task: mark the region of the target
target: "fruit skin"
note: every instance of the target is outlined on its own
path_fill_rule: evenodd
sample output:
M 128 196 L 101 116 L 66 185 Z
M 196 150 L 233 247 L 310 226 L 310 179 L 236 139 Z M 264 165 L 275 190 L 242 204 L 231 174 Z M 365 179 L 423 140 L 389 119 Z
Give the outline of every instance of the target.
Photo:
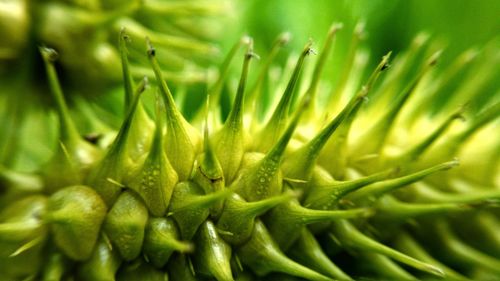
M 165 266 L 174 252 L 177 251 L 183 253 L 188 253 L 193 251 L 193 245 L 184 241 L 180 241 L 180 234 L 176 222 L 171 218 L 157 217 L 155 218 L 149 218 L 145 231 L 144 246 L 143 252 L 147 258 L 155 267 L 160 268 Z
M 141 113 L 143 97 L 149 84 L 145 78 L 136 85 L 130 74 L 123 70 L 128 100 L 125 119 L 111 144 L 102 146 L 86 143 L 73 125 L 54 70 L 55 50 L 41 48 L 58 112 L 62 153 L 56 154 L 53 159 L 64 159 L 78 170 L 80 163 L 64 150 L 69 141 L 91 147 L 105 156 L 84 164 L 91 171 L 74 180 L 90 184 L 54 187 L 49 179 L 58 177 L 58 170 L 39 168 L 43 190 L 22 188 L 27 183 L 16 177 L 7 177 L 6 186 L 21 194 L 8 207 L 0 207 L 0 232 L 2 255 L 11 265 L 0 271 L 10 278 L 38 278 L 45 273 L 61 276 L 60 280 L 136 280 L 140 278 L 184 280 L 201 280 L 208 278 L 223 280 L 282 278 L 321 280 L 372 278 L 427 279 L 449 277 L 458 280 L 492 275 L 499 262 L 494 247 L 499 245 L 493 234 L 498 228 L 498 210 L 490 203 L 500 198 L 495 169 L 491 168 L 483 180 L 468 176 L 475 170 L 446 171 L 458 165 L 455 155 L 475 153 L 462 148 L 464 141 L 498 156 L 498 141 L 482 142 L 470 137 L 490 134 L 500 112 L 500 104 L 494 100 L 469 112 L 473 121 L 462 126 L 451 127 L 449 123 L 458 119 L 453 99 L 448 101 L 445 112 L 433 115 L 410 102 L 434 102 L 433 96 L 418 97 L 423 87 L 436 82 L 427 76 L 436 63 L 440 52 L 430 55 L 420 53 L 424 46 L 411 49 L 398 62 L 400 66 L 378 86 L 377 79 L 384 77 L 390 55 L 385 56 L 356 93 L 343 93 L 346 102 L 332 102 L 336 109 L 319 109 L 320 102 L 312 102 L 310 92 L 301 95 L 295 88 L 306 59 L 312 52 L 309 42 L 302 51 L 285 93 L 276 101 L 277 107 L 266 108 L 271 119 L 262 121 L 245 112 L 245 92 L 250 59 L 255 58 L 251 39 L 236 46 L 246 46 L 240 83 L 229 115 L 225 121 L 219 116 L 218 99 L 205 107 L 210 110 L 216 102 L 214 113 L 208 111 L 202 138 L 194 120 L 191 125 L 176 104 L 157 60 L 158 51 L 148 39 L 146 54 L 153 68 L 159 89 L 155 114 Z M 467 212 L 474 223 L 480 225 L 490 250 L 462 251 L 473 244 L 460 227 Z M 155 174 L 145 173 L 153 163 L 159 162 L 160 183 L 154 186 L 154 196 L 143 191 L 152 185 L 137 184 L 143 180 L 155 182 Z M 138 135 L 142 129 L 153 138 L 143 156 L 138 152 L 146 140 Z M 30 270 L 23 268 L 25 261 L 17 258 L 31 254 L 37 265 Z M 56 257 L 62 253 L 64 258 L 60 263 L 55 257 L 44 263 L 40 258 L 44 252 Z M 332 166 L 322 165 L 327 157 L 345 157 Z M 364 109 L 363 102 L 373 94 L 375 105 Z M 121 48 L 123 65 L 128 65 L 126 48 Z M 418 68 L 406 79 L 402 78 L 411 66 Z M 497 164 L 497 158 L 486 158 L 486 166 Z M 431 130 L 418 127 L 429 118 Z M 8 241 L 12 233 L 21 234 L 18 241 Z M 302 260 L 300 255 L 309 257 L 314 266 Z M 490 58 L 491 49 L 484 49 L 484 58 Z M 478 102 L 466 92 L 460 96 Z M 485 215 L 476 211 L 475 207 L 484 207 Z M 255 136 L 262 137 L 265 143 L 254 141 Z M 361 76 L 360 65 L 353 75 Z M 123 30 L 120 36 L 122 44 L 126 34 Z M 428 57 L 419 63 L 418 55 Z M 402 238 L 407 243 L 392 243 Z M 473 246 L 484 248 L 483 242 Z M 245 127 L 245 122 L 256 123 Z
M 197 242 L 195 246 L 196 250 L 193 255 L 194 263 L 197 272 L 204 275 L 212 276 L 218 280 L 233 280 L 230 263 L 231 254 L 232 250 L 229 244 L 223 240 L 217 232 L 214 223 L 207 219 L 200 227 L 198 232 L 198 236 L 193 239 Z
M 0 214 L 1 228 L 0 233 L 0 260 L 2 264 L 0 271 L 0 276 L 26 276 L 35 274 L 40 271 L 42 264 L 43 254 L 43 242 L 47 239 L 48 233 L 47 227 L 42 224 L 40 217 L 46 212 L 47 206 L 47 199 L 39 195 L 25 197 L 14 202 L 3 208 Z M 11 255 L 26 243 L 38 240 L 42 243 L 38 243 L 33 247 L 16 255 Z M 21 224 L 19 228 L 13 227 L 8 227 L 10 223 Z
M 103 225 L 103 229 L 124 260 L 128 261 L 136 259 L 141 253 L 145 229 L 148 218 L 148 210 L 136 195 L 130 192 L 122 192 L 107 214 L 106 219 Z
M 122 263 L 122 260 L 119 255 L 117 251 L 113 251 L 111 247 L 108 242 L 107 242 L 101 237 L 97 242 L 95 246 L 91 257 L 82 263 L 77 270 L 77 278 L 83 280 L 87 281 L 94 280 L 115 280 L 115 276 Z
M 89 187 L 83 186 L 73 186 L 62 189 L 51 196 L 48 202 L 47 213 L 43 219 L 50 224 L 53 237 L 56 244 L 69 258 L 80 261 L 88 259 L 91 255 L 101 229 L 101 225 L 107 212 L 107 208 L 99 195 L 94 190 Z

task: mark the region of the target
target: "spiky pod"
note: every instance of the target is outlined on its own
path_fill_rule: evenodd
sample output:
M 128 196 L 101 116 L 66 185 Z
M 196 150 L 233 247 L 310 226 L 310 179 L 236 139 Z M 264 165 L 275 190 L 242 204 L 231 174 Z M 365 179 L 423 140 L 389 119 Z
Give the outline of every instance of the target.
M 86 108 L 93 107 L 93 99 L 99 99 L 99 107 L 104 106 L 103 115 L 110 117 L 109 113 L 121 107 L 105 106 L 122 102 L 118 95 L 103 95 L 121 89 L 121 73 L 120 62 L 124 53 L 120 53 L 116 39 L 123 25 L 128 27 L 130 65 L 124 70 L 137 79 L 147 76 L 154 79 L 154 73 L 143 55 L 143 39 L 146 34 L 160 51 L 159 59 L 164 77 L 178 85 L 204 83 L 212 75 L 207 75 L 207 68 L 220 59 L 222 55 L 216 42 L 221 42 L 222 28 L 227 32 L 227 25 L 238 13 L 231 0 L 187 0 L 48 0 L 44 1 L 8 0 L 0 3 L 0 101 L 0 135 L 9 136 L 0 140 L 0 162 L 6 165 L 15 165 L 12 151 L 21 149 L 22 134 L 18 124 L 32 122 L 26 111 L 37 112 L 46 118 L 46 107 L 52 103 L 45 78 L 42 74 L 43 63 L 39 55 L 38 46 L 50 46 L 62 54 L 56 64 L 69 103 L 81 109 L 80 115 L 91 114 Z M 86 116 L 83 123 L 91 124 L 91 131 L 100 132 L 114 130 L 118 123 L 106 118 L 94 118 Z M 43 148 L 35 153 L 45 158 L 48 151 Z M 42 133 L 42 138 L 51 133 Z M 34 101 L 28 104 L 24 100 Z M 109 127 L 110 120 L 113 125 Z M 107 119 L 103 124 L 102 119 Z
M 500 275 L 500 226 L 497 203 L 500 196 L 498 161 L 500 144 L 497 136 L 500 107 L 497 94 L 483 91 L 498 73 L 499 52 L 493 46 L 476 53 L 467 52 L 448 68 L 441 71 L 434 70 L 440 54 L 427 44 L 427 37 L 421 35 L 389 66 L 390 52 L 372 71 L 366 68 L 366 51 L 355 47 L 346 61 L 344 79 L 337 86 L 320 77 L 339 25 L 333 25 L 310 76 L 300 75 L 313 52 L 309 41 L 299 56 L 294 69 L 285 69 L 282 79 L 289 80 L 285 87 L 262 88 L 272 58 L 286 40 L 279 38 L 262 66 L 261 75 L 247 87 L 255 55 L 248 37 L 237 43 L 225 62 L 219 78 L 210 89 L 206 104 L 188 122 L 177 106 L 156 58 L 163 50 L 154 49 L 152 40 L 147 40 L 147 54 L 156 78 L 157 95 L 154 115 L 144 109 L 141 97 L 149 87 L 147 79 L 137 82 L 128 70 L 126 33 L 119 34 L 123 66 L 126 114 L 115 138 L 90 143 L 81 137 L 66 105 L 53 63 L 58 56 L 53 49 L 41 48 L 59 119 L 59 145 L 52 159 L 36 174 L 23 174 L 1 167 L 2 189 L 0 216 L 0 275 L 6 280 L 261 280 L 348 280 L 362 278 L 401 280 L 493 280 Z M 240 79 L 232 107 L 226 118 L 221 118 L 219 102 L 229 63 L 242 46 L 246 47 Z M 362 30 L 356 29 L 353 42 L 358 42 Z M 266 98 L 272 100 L 267 107 L 260 104 Z

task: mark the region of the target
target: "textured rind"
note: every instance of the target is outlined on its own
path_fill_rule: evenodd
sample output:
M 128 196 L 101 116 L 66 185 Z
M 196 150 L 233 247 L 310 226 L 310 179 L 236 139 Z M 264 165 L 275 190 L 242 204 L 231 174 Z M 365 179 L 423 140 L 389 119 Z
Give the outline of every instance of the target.
M 47 278 L 41 280 L 166 280 L 282 280 L 300 278 L 311 280 L 346 280 L 364 278 L 408 280 L 439 278 L 465 280 L 500 274 L 500 251 L 498 207 L 493 204 L 500 199 L 498 179 L 498 157 L 500 144 L 494 134 L 500 111 L 496 96 L 482 106 L 457 110 L 460 102 L 478 102 L 482 88 L 469 86 L 478 92 L 476 96 L 467 92 L 443 102 L 443 112 L 432 113 L 420 105 L 435 102 L 433 95 L 424 95 L 438 79 L 428 75 L 441 52 L 429 56 L 422 50 L 435 51 L 423 44 L 404 53 L 388 69 L 389 53 L 355 93 L 347 90 L 337 93 L 340 97 L 311 96 L 310 92 L 295 88 L 302 64 L 311 51 L 311 43 L 306 44 L 285 94 L 262 90 L 265 95 L 276 100 L 277 107 L 266 108 L 270 120 L 261 121 L 244 106 L 246 77 L 250 59 L 254 56 L 251 40 L 245 40 L 246 50 L 242 77 L 232 110 L 227 120 L 219 117 L 218 100 L 211 100 L 207 107 L 203 149 L 199 119 L 188 123 L 176 105 L 156 59 L 157 51 L 149 41 L 147 53 L 159 84 L 158 108 L 154 116 L 138 114 L 144 83 L 132 95 L 133 99 L 122 127 L 112 145 L 96 148 L 110 153 L 91 164 L 90 173 L 75 184 L 89 183 L 90 187 L 82 186 L 56 187 L 48 185 L 58 174 L 53 169 L 48 182 L 45 172 L 40 174 L 45 185 L 39 199 L 48 204 L 32 214 L 17 205 L 30 198 L 19 178 L 5 177 L 8 191 L 18 192 L 10 207 L 0 208 L 0 259 L 10 262 L 0 272 L 11 278 Z M 146 119 L 148 134 L 155 123 L 155 144 L 144 145 L 160 157 L 138 156 L 135 142 L 143 142 L 140 124 L 133 121 Z M 167 186 L 142 183 L 155 180 L 154 175 L 143 172 L 154 159 L 162 163 L 158 172 Z M 477 64 L 498 62 L 497 50 L 484 48 Z M 46 250 L 64 253 L 64 258 L 44 262 L 41 253 Z M 32 271 L 22 271 L 24 261 L 16 258 L 28 254 L 36 265 Z M 364 65 L 354 65 L 352 75 L 357 82 L 363 76 Z M 478 241 L 467 230 L 468 225 L 477 227 L 483 241 Z M 60 118 L 68 118 L 66 104 L 58 102 Z M 316 79 L 304 76 L 302 84 L 317 83 Z M 476 165 L 472 156 L 479 151 L 482 158 Z M 10 245 L 11 234 L 23 233 Z M 454 122 L 465 115 L 469 120 L 462 124 Z M 364 101 L 373 95 L 373 101 L 365 106 Z M 465 159 L 461 168 L 456 157 Z M 53 85 L 58 78 L 48 75 Z M 485 176 L 479 178 L 473 174 L 479 171 Z M 231 232 L 238 225 L 246 229 Z

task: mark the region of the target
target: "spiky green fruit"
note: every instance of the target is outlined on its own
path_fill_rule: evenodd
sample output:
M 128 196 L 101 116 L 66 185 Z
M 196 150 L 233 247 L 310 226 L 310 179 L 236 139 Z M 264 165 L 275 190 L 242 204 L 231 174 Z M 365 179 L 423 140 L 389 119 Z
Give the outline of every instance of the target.
M 440 54 L 419 39 L 389 67 L 390 53 L 368 74 L 364 60 L 356 60 L 356 56 L 366 56 L 365 51 L 354 47 L 347 71 L 340 85 L 334 85 L 334 97 L 321 94 L 330 80 L 321 78 L 322 70 L 339 25 L 333 25 L 310 77 L 301 73 L 313 53 L 311 41 L 307 43 L 293 69 L 284 69 L 292 74 L 282 95 L 262 88 L 270 61 L 265 61 L 249 96 L 246 88 L 254 66 L 249 63 L 254 56 L 252 40 L 246 38 L 238 42 L 228 56 L 220 76 L 208 93 L 206 106 L 185 115 L 176 103 L 157 60 L 161 49 L 154 49 L 154 40 L 146 39 L 144 50 L 155 76 L 158 90 L 155 115 L 150 113 L 144 98 L 150 85 L 146 78 L 136 85 L 129 70 L 126 30 L 120 33 L 120 48 L 123 67 L 126 114 L 112 141 L 91 143 L 81 137 L 63 96 L 54 67 L 55 50 L 41 47 L 60 122 L 59 150 L 37 174 L 22 174 L 0 166 L 1 186 L 7 191 L 0 199 L 8 205 L 0 208 L 0 259 L 6 266 L 0 267 L 0 275 L 7 279 L 80 280 L 351 280 L 360 278 L 408 280 L 467 280 L 497 276 L 500 265 L 499 212 L 497 203 L 500 198 L 498 161 L 500 142 L 495 138 L 500 110 L 498 95 L 486 98 L 476 80 L 465 80 L 463 87 L 477 92 L 459 92 L 457 97 L 444 98 L 441 72 L 433 70 Z M 247 46 L 240 80 L 229 115 L 223 116 L 219 102 L 231 60 L 243 45 Z M 485 48 L 471 67 L 471 73 L 500 59 L 496 48 Z M 267 119 L 253 112 L 264 96 L 275 101 L 259 108 Z M 480 231 L 481 242 L 470 228 Z M 441 111 L 429 105 L 439 102 Z M 455 121 L 465 117 L 469 120 L 461 124 Z M 286 41 L 281 36 L 276 46 Z M 461 168 L 456 157 L 463 159 Z

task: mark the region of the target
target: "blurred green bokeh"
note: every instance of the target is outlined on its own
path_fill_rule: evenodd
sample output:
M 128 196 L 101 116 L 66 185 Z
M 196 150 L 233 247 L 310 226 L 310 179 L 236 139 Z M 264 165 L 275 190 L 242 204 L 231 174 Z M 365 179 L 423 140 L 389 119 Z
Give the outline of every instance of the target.
M 291 43 L 294 49 L 300 48 L 309 37 L 315 40 L 322 39 L 332 22 L 343 22 L 345 32 L 339 33 L 339 42 L 349 42 L 350 32 L 358 21 L 365 21 L 367 34 L 366 44 L 371 49 L 374 56 L 378 57 L 390 50 L 398 51 L 404 49 L 418 32 L 425 31 L 429 33 L 433 39 L 441 41 L 446 47 L 446 58 L 454 57 L 460 52 L 468 48 L 483 45 L 497 35 L 500 28 L 500 2 L 496 0 L 480 0 L 474 1 L 462 0 L 311 0 L 257 0 L 255 1 L 240 1 L 240 6 L 244 9 L 243 20 L 240 24 L 242 32 L 246 32 L 255 38 L 260 46 L 269 45 L 278 33 L 285 31 L 293 33 L 294 39 Z M 344 45 L 338 46 L 341 53 L 348 47 Z

